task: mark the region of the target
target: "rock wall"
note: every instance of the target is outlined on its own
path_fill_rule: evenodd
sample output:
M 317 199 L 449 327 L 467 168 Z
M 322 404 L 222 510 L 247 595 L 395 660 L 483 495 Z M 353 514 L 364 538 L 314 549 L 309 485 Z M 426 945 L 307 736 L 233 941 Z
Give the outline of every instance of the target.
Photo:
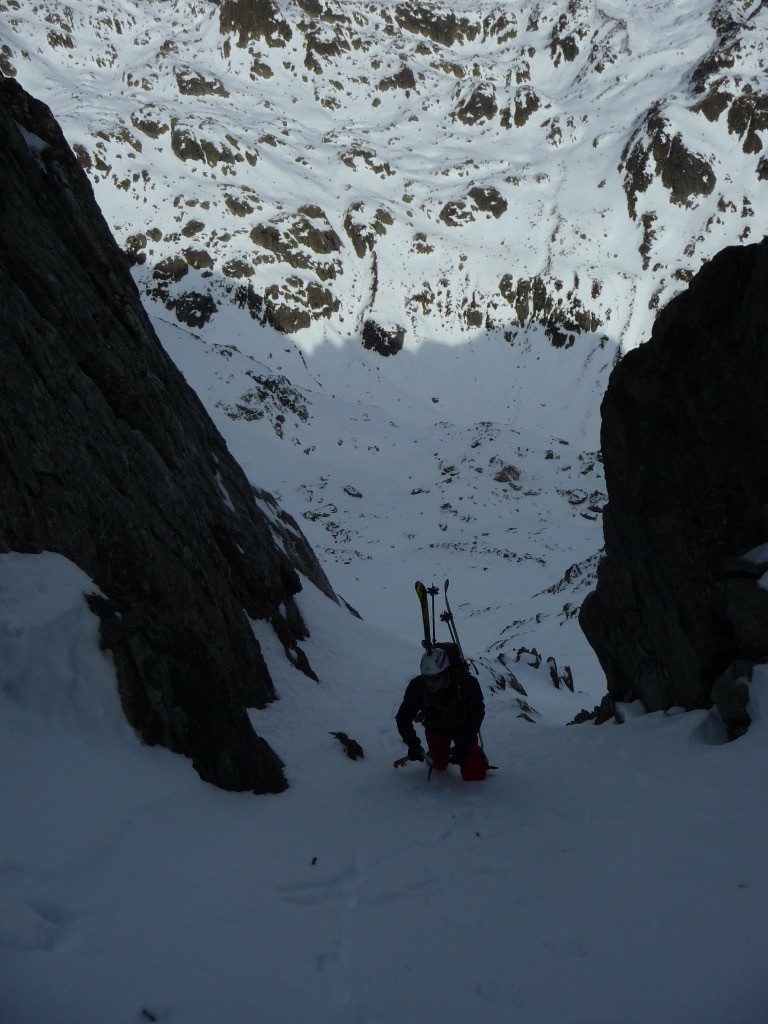
M 90 599 L 101 618 L 103 644 L 113 652 L 125 714 L 144 742 L 164 745 L 191 758 L 200 777 L 228 789 L 278 792 L 286 786 L 279 757 L 253 731 L 245 708 L 262 707 L 275 697 L 272 681 L 249 623 L 249 618 L 269 619 L 293 662 L 312 674 L 298 643 L 307 633 L 293 598 L 301 587 L 293 562 L 332 598 L 332 589 L 295 523 L 262 492 L 255 493 L 197 398 L 162 349 L 144 311 L 124 260 L 96 205 L 90 185 L 47 107 L 28 96 L 15 81 L 0 77 L 0 438 L 0 550 L 59 551 L 89 574 L 105 596 Z
M 657 318 L 650 340 L 624 358 L 613 371 L 602 406 L 602 446 L 609 503 L 604 512 L 605 555 L 599 567 L 597 589 L 584 601 L 579 622 L 608 675 L 608 695 L 603 712 L 610 712 L 612 702 L 641 699 L 649 710 L 727 705 L 728 681 L 745 677 L 732 663 L 768 656 L 768 602 L 757 581 L 765 568 L 740 557 L 768 541 L 768 426 L 765 419 L 768 388 L 768 239 L 757 245 L 724 250 L 695 276 L 686 292 L 672 301 Z M 741 726 L 727 710 L 724 715 L 736 734 Z

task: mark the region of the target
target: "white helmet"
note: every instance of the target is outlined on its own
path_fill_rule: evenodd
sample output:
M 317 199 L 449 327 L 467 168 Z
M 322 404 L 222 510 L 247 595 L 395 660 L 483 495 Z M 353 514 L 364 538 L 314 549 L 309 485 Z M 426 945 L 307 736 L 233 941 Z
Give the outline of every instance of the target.
M 420 666 L 420 671 L 422 675 L 428 677 L 440 675 L 449 668 L 449 660 L 448 655 L 445 650 L 436 647 L 424 653 L 421 659 Z

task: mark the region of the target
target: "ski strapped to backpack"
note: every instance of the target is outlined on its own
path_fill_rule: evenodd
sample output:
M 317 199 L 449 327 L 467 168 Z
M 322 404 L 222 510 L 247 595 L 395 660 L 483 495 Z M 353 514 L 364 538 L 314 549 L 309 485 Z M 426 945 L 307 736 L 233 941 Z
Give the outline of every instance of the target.
M 427 599 L 427 591 L 422 581 L 417 580 L 415 584 L 415 589 L 420 603 L 424 636 L 423 646 L 427 649 L 430 649 L 432 645 L 430 638 L 430 626 L 429 609 Z
M 427 588 L 421 580 L 415 581 L 415 588 L 420 604 L 424 637 L 422 645 L 427 651 L 437 648 L 444 649 L 449 656 L 450 663 L 454 667 L 460 667 L 466 670 L 470 670 L 470 665 L 464 656 L 447 596 L 449 582 L 446 578 L 444 586 L 444 598 L 446 610 L 439 615 L 440 620 L 448 625 L 449 633 L 451 638 L 450 642 L 437 642 L 436 637 L 436 622 L 438 617 L 435 611 L 435 598 L 439 593 L 439 589 L 435 584 Z M 430 616 L 428 597 L 432 598 L 432 611 Z
M 447 578 L 444 583 L 444 595 L 445 611 L 440 615 L 440 619 L 447 624 L 452 642 L 456 645 L 462 662 L 466 668 L 467 662 L 464 656 L 458 636 L 454 618 L 452 613 L 448 599 L 448 591 L 449 581 Z
M 435 584 L 427 588 L 421 580 L 415 581 L 415 588 L 420 604 L 424 637 L 422 646 L 428 651 L 438 648 L 444 649 L 448 655 L 452 666 L 470 670 L 470 665 L 463 653 L 453 615 L 448 600 L 448 592 L 449 580 L 444 581 L 444 593 L 445 611 L 440 614 L 440 621 L 447 624 L 451 640 L 447 642 L 437 642 L 436 637 L 436 625 L 435 598 L 439 593 L 439 589 Z M 432 613 L 430 618 L 428 596 L 432 598 Z

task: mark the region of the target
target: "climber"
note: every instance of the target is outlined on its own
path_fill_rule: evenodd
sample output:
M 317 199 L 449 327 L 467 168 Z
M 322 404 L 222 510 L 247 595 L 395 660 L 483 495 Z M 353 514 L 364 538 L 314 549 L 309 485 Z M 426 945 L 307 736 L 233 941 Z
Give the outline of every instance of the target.
M 457 657 L 452 665 L 448 652 L 441 646 L 435 646 L 425 652 L 421 659 L 420 673 L 409 682 L 396 717 L 397 728 L 408 749 L 408 760 L 421 761 L 425 760 L 425 752 L 414 728 L 414 721 L 424 725 L 426 743 L 434 771 L 445 771 L 450 764 L 458 765 L 464 781 L 480 781 L 486 777 L 487 761 L 478 740 L 478 735 L 485 711 L 481 688 L 476 678 L 470 674 Z

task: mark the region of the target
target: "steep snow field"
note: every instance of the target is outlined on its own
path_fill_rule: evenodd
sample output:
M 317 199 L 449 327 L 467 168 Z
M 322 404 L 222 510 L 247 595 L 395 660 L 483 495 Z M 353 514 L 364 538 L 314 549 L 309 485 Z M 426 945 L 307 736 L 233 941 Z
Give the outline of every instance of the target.
M 764 965 L 768 845 L 764 669 L 753 688 L 753 727 L 743 739 L 723 746 L 721 729 L 708 712 L 632 717 L 622 726 L 561 727 L 584 695 L 544 690 L 536 695 L 547 718 L 535 726 L 519 718 L 507 693 L 489 695 L 484 740 L 498 771 L 482 784 L 464 784 L 453 771 L 428 781 L 422 765 L 391 768 L 402 749 L 392 721 L 402 689 L 418 660 L 418 647 L 350 617 L 307 585 L 298 602 L 313 632 L 307 651 L 321 679 L 317 685 L 288 666 L 268 628 L 255 624 L 282 699 L 255 718 L 258 728 L 286 760 L 291 789 L 277 798 L 227 794 L 199 782 L 182 758 L 138 744 L 121 715 L 110 661 L 97 647 L 97 623 L 80 596 L 94 585 L 60 555 L 0 555 L 0 767 L 4 780 L 0 802 L 0 1018 L 6 1024 L 137 1024 L 149 1020 L 192 1024 L 302 1021 L 389 1024 L 418 1020 L 534 1024 L 764 1024 L 768 1010 Z M 363 744 L 365 760 L 347 760 L 331 731 L 344 730 Z
M 202 398 L 250 478 L 273 493 L 299 523 L 324 563 L 334 586 L 366 619 L 410 640 L 420 637 L 420 622 L 412 585 L 416 577 L 441 584 L 449 577 L 467 651 L 479 656 L 492 645 L 556 645 L 541 653 L 563 659 L 585 658 L 591 673 L 600 673 L 574 620 L 568 621 L 594 575 L 594 556 L 602 542 L 599 514 L 605 499 L 598 449 L 598 416 L 556 371 L 571 354 L 556 352 L 542 334 L 530 343 L 538 346 L 539 382 L 521 375 L 513 350 L 488 338 L 457 348 L 424 347 L 417 355 L 384 361 L 374 354 L 346 348 L 300 359 L 291 344 L 268 328 L 244 330 L 237 316 L 200 334 L 165 320 L 153 303 L 150 307 L 162 342 Z M 606 351 L 582 375 L 588 393 L 612 356 Z M 265 347 L 280 364 L 276 378 L 259 357 Z M 589 564 L 558 586 L 572 565 Z M 547 629 L 543 621 L 561 623 L 564 628 Z

